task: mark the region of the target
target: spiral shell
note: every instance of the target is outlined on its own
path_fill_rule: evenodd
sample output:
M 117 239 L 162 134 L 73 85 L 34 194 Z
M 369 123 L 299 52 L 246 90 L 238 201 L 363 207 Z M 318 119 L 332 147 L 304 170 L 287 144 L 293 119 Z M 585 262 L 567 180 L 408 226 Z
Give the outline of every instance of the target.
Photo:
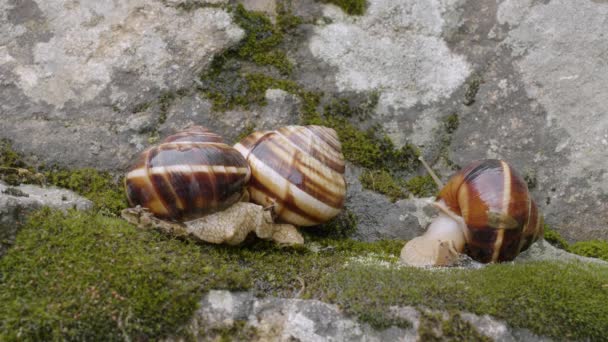
M 274 210 L 281 221 L 300 226 L 313 226 L 327 221 L 339 213 L 344 203 L 346 188 L 344 177 L 345 165 L 340 143 L 334 130 L 326 127 L 318 126 L 285 126 L 274 131 L 254 132 L 242 140 L 234 146 L 246 159 L 250 166 L 252 174 L 248 189 L 252 201 L 263 206 L 274 206 Z
M 237 202 L 242 196 L 250 176 L 250 171 L 247 163 L 240 153 L 230 146 L 223 143 L 221 137 L 200 126 L 195 126 L 168 137 L 160 145 L 151 147 L 143 152 L 126 176 L 125 185 L 128 199 L 131 206 L 139 205 L 148 208 L 156 217 L 180 221 L 196 218 L 225 208 Z
M 440 192 L 438 199 L 444 201 L 449 210 L 463 218 L 467 226 L 465 233 L 466 246 L 464 251 L 472 258 L 483 263 L 513 260 L 520 252 L 525 250 L 535 241 L 543 235 L 543 218 L 529 193 L 526 183 L 517 172 L 503 160 L 480 160 L 472 163 L 454 175 Z

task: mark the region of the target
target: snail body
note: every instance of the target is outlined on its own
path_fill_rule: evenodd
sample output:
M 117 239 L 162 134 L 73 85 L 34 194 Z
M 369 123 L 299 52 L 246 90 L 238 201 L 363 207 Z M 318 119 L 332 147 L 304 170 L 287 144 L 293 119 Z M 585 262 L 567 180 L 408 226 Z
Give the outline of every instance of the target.
M 439 217 L 432 222 L 427 233 L 408 242 L 402 251 L 402 262 L 413 265 L 446 265 L 454 262 L 459 253 L 464 253 L 477 261 L 484 263 L 508 261 L 512 260 L 521 252 L 525 250 L 543 234 L 543 218 L 529 192 L 526 183 L 512 167 L 502 160 L 489 159 L 473 162 L 455 174 L 441 190 L 434 205 L 440 212 Z
M 139 205 L 149 209 L 157 218 L 181 221 L 195 218 L 224 209 L 237 202 L 242 197 L 251 173 L 247 163 L 240 153 L 230 146 L 223 143 L 221 137 L 200 126 L 193 126 L 187 130 L 168 137 L 160 144 L 144 151 L 126 176 L 125 185 L 128 199 L 131 206 Z
M 333 129 L 320 126 L 286 126 L 273 131 L 254 132 L 236 144 L 235 148 L 245 157 L 251 168 L 251 179 L 248 185 L 249 193 L 252 201 L 263 206 L 272 206 L 275 213 L 281 221 L 299 226 L 312 226 L 325 222 L 339 214 L 344 203 L 346 191 L 346 184 L 344 178 L 345 164 L 337 134 Z

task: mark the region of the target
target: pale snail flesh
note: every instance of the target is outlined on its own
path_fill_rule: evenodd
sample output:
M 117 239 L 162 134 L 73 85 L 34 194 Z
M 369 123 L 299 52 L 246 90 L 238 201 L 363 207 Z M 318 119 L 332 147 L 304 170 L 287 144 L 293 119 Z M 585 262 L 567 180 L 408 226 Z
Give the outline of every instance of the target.
M 251 179 L 247 187 L 252 201 L 263 206 L 271 206 L 280 221 L 300 226 L 311 226 L 323 223 L 339 214 L 344 204 L 346 192 L 346 183 L 344 178 L 345 164 L 340 142 L 335 131 L 328 127 L 310 125 L 312 126 L 286 126 L 273 131 L 253 132 L 234 146 L 246 159 L 251 169 Z
M 543 218 L 529 193 L 526 182 L 506 161 L 489 159 L 474 162 L 456 173 L 441 190 L 434 205 L 440 211 L 439 215 L 430 225 L 425 234 L 409 241 L 401 252 L 401 259 L 404 263 L 417 266 L 450 265 L 456 261 L 460 253 L 464 253 L 479 262 L 486 263 L 508 261 L 512 260 L 521 252 L 525 250 L 543 235 Z
M 239 201 L 244 194 L 246 184 L 250 177 L 250 170 L 247 163 L 240 153 L 230 146 L 222 142 L 223 138 L 201 126 L 195 126 L 168 137 L 160 144 L 144 151 L 126 176 L 125 187 L 130 205 L 148 208 L 157 218 L 184 221 L 222 210 Z

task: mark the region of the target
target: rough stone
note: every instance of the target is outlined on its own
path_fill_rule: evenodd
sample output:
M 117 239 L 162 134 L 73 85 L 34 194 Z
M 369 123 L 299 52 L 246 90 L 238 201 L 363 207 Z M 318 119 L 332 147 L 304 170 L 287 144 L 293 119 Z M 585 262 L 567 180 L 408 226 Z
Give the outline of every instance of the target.
M 6 250 L 13 242 L 19 227 L 24 221 L 28 213 L 45 206 L 62 210 L 67 210 L 73 208 L 80 210 L 90 209 L 93 205 L 91 201 L 80 196 L 71 191 L 54 187 L 49 187 L 45 188 L 33 185 L 22 185 L 14 187 L 8 186 L 0 181 L 0 256 L 2 256 Z
M 431 205 L 433 198 L 415 198 L 399 200 L 393 203 L 384 195 L 363 188 L 359 180 L 362 170 L 347 162 L 345 177 L 347 182 L 347 194 L 345 206 L 357 215 L 357 230 L 354 235 L 355 238 L 366 241 L 373 241 L 383 239 L 403 239 L 408 240 L 421 235 L 426 227 L 430 222 L 435 211 Z
M 411 323 L 411 327 L 406 329 L 393 326 L 383 330 L 378 330 L 365 323 L 360 323 L 355 319 L 344 314 L 337 306 L 314 300 L 279 298 L 256 298 L 253 294 L 246 292 L 210 291 L 202 300 L 199 308 L 186 330 L 196 339 L 202 341 L 215 340 L 214 331 L 221 331 L 235 327 L 237 322 L 244 322 L 245 327 L 255 328 L 256 335 L 254 340 L 259 341 L 372 341 L 413 341 L 417 339 L 420 322 L 420 308 L 409 307 L 390 307 L 392 314 Z M 505 323 L 488 316 L 479 316 L 463 312 L 461 317 L 477 328 L 480 333 L 498 341 L 548 341 L 526 330 L 511 328 Z M 448 317 L 447 312 L 425 310 L 425 312 L 442 315 Z M 183 339 L 171 338 L 167 341 L 177 341 Z
M 207 66 L 214 55 L 239 40 L 244 34 L 224 9 L 201 7 L 186 11 L 170 5 L 161 0 L 118 2 L 107 0 L 91 2 L 39 1 L 27 0 L 23 1 L 3 1 L 0 5 L 0 115 L 3 119 L 0 125 L 0 137 L 13 139 L 15 149 L 34 154 L 43 162 L 71 167 L 91 166 L 106 169 L 118 169 L 124 166 L 148 134 L 141 134 L 141 128 L 129 129 L 131 120 L 139 121 L 139 108 L 159 106 L 158 99 L 161 95 L 193 86 L 193 77 Z M 153 127 L 163 121 L 162 110 L 156 110 L 150 118 Z
M 339 91 L 370 91 L 381 90 L 378 113 L 381 115 L 397 108 L 407 108 L 419 103 L 426 104 L 448 96 L 463 82 L 469 73 L 469 65 L 463 57 L 452 53 L 444 40 L 440 37 L 445 20 L 441 14 L 458 5 L 458 1 L 412 1 L 398 2 L 383 0 L 368 1 L 368 9 L 363 17 L 353 17 L 347 16 L 334 6 L 326 6 L 324 13 L 333 23 L 317 28 L 309 43 L 310 49 L 314 56 L 338 68 L 336 82 Z
M 311 54 L 332 68 L 316 67 L 326 73 L 323 78 L 302 77 L 324 83 L 333 82 L 336 91 L 380 92 L 380 101 L 370 122 L 381 125 L 398 146 L 413 142 L 420 147 L 427 160 L 441 170 L 445 181 L 451 170 L 440 166 L 447 157 L 458 167 L 477 159 L 504 158 L 524 175 L 535 181 L 536 185 L 532 192 L 548 224 L 569 240 L 608 239 L 608 232 L 605 228 L 608 221 L 608 153 L 608 118 L 603 111 L 608 105 L 605 94 L 608 71 L 606 59 L 608 23 L 605 19 L 608 8 L 605 2 L 583 1 L 452 1 L 398 1 L 373 0 L 362 17 L 349 17 L 334 6 L 323 7 L 330 24 L 318 23 L 308 44 Z M 461 123 L 447 143 L 436 133 L 442 129 L 442 118 L 457 113 Z M 392 236 L 392 226 L 386 226 L 387 236 Z M 333 89 L 325 83 L 321 89 Z
M 463 166 L 474 159 L 503 158 L 535 182 L 534 196 L 549 225 L 569 240 L 608 239 L 608 154 L 608 134 L 604 85 L 608 82 L 606 2 L 582 0 L 524 1 L 409 0 L 405 1 L 370 0 L 364 16 L 348 16 L 338 7 L 311 0 L 293 2 L 293 11 L 306 21 L 281 45 L 294 63 L 293 79 L 308 90 L 322 91 L 329 95 L 366 95 L 378 91 L 380 98 L 374 115 L 361 126 L 381 125 L 398 147 L 410 142 L 419 146 L 426 158 L 446 178 L 452 170 L 444 165 Z M 107 0 L 92 3 L 30 0 L 0 2 L 0 138 L 10 138 L 18 151 L 34 155 L 36 161 L 70 167 L 90 166 L 113 171 L 123 170 L 137 152 L 166 135 L 193 123 L 206 125 L 232 142 L 245 128 L 270 129 L 299 121 L 298 97 L 273 89 L 266 91 L 268 106 L 214 113 L 208 100 L 196 91 L 196 78 L 216 54 L 237 43 L 244 33 L 222 7 L 227 1 L 138 0 L 120 4 Z M 390 203 L 383 196 L 362 190 L 356 179 L 359 169 L 349 174 L 348 205 L 360 219 L 359 239 L 412 238 L 424 228 L 416 213 L 423 207 L 416 199 Z M 443 117 L 456 113 L 461 124 L 447 141 L 440 136 Z M 250 9 L 270 6 L 277 1 L 243 1 Z

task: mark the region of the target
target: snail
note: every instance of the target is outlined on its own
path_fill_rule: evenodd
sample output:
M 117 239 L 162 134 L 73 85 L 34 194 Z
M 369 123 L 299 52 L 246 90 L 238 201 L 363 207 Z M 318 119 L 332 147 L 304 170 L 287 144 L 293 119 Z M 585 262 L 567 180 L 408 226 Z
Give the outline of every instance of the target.
M 261 238 L 274 240 L 282 244 L 303 244 L 303 238 L 294 226 L 285 224 L 279 225 L 273 223 L 272 213 L 259 205 L 238 202 L 247 198 L 246 185 L 250 178 L 251 172 L 246 161 L 240 153 L 232 147 L 224 143 L 220 136 L 201 126 L 194 126 L 168 137 L 158 145 L 145 150 L 125 177 L 125 187 L 129 203 L 133 208 L 127 208 L 120 214 L 124 219 L 143 228 L 155 228 L 178 235 L 191 235 L 201 240 L 213 243 L 237 244 L 243 241 L 250 232 L 254 232 Z
M 140 205 L 149 209 L 156 217 L 174 220 L 186 220 L 221 210 L 237 202 L 243 195 L 245 185 L 250 177 L 250 171 L 246 161 L 236 150 L 223 142 L 221 137 L 200 126 L 194 126 L 185 131 L 169 136 L 160 144 L 143 151 L 135 165 L 126 175 L 125 186 L 130 206 Z
M 401 261 L 406 264 L 416 266 L 444 266 L 454 264 L 458 259 L 460 253 L 465 253 L 477 262 L 488 263 L 510 261 L 543 235 L 543 218 L 530 194 L 526 183 L 518 173 L 503 160 L 488 159 L 473 162 L 452 176 L 444 187 L 426 163 L 421 158 L 422 162 L 441 189 L 433 205 L 439 210 L 439 215 L 432 221 L 424 235 L 412 239 L 402 248 Z
M 247 136 L 234 146 L 246 159 L 251 169 L 251 179 L 247 187 L 252 201 L 263 206 L 272 206 L 275 213 L 281 221 L 298 226 L 313 226 L 327 221 L 339 214 L 345 201 L 346 185 L 344 177 L 345 165 L 340 143 L 336 133 L 333 129 L 321 126 L 297 126 L 293 125 L 280 128 L 273 131 L 258 131 Z

